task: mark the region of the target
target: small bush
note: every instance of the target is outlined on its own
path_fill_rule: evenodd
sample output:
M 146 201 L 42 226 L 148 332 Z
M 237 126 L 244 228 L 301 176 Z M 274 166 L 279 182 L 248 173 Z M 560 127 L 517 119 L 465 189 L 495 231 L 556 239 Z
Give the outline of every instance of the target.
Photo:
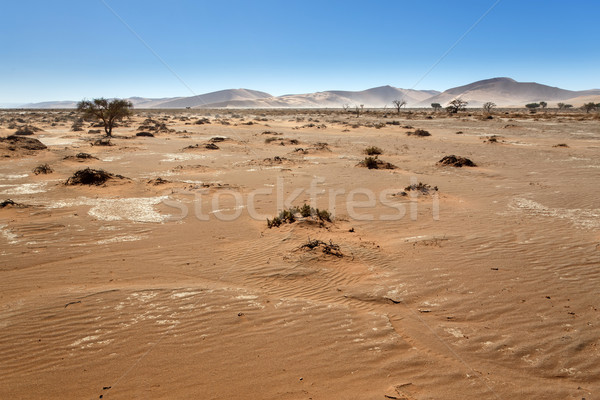
M 421 129 L 417 129 L 413 132 L 407 132 L 407 135 L 412 136 L 417 136 L 422 137 L 431 136 L 431 135 L 428 131 Z
M 94 185 L 98 186 L 104 184 L 109 180 L 114 178 L 125 179 L 122 175 L 115 175 L 107 172 L 103 170 L 96 170 L 87 168 L 82 170 L 77 171 L 66 181 L 66 185 Z
M 53 169 L 46 163 L 38 166 L 33 169 L 33 173 L 36 175 L 43 174 L 48 174 L 53 173 Z
M 365 167 L 369 169 L 394 169 L 397 167 L 396 166 L 388 162 L 383 161 L 378 159 L 376 155 L 375 157 L 368 156 L 362 161 L 358 164 L 358 166 Z
M 569 146 L 565 143 L 560 143 L 553 146 L 553 147 L 557 148 L 559 147 L 568 148 Z
M 135 133 L 137 137 L 154 137 L 154 134 L 151 133 L 146 131 L 142 131 L 142 132 Z
M 373 146 L 366 148 L 364 151 L 364 153 L 370 156 L 383 154 L 383 150 L 381 148 L 374 146 Z
M 476 164 L 469 159 L 467 158 L 453 155 L 449 155 L 442 158 L 438 163 L 438 164 L 448 166 L 461 167 L 465 166 L 470 167 L 476 167 Z
M 369 169 L 378 169 L 378 161 L 376 157 L 366 157 L 363 162 L 365 167 Z

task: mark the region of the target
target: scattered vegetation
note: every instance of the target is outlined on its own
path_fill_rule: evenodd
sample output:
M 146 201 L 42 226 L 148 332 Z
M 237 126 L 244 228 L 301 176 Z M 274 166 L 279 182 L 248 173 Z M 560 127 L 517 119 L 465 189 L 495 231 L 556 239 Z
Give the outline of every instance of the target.
M 476 167 L 476 164 L 474 162 L 467 158 L 453 155 L 449 155 L 442 158 L 438 163 L 438 164 L 447 166 L 462 167 L 464 166 L 469 167 Z
M 565 143 L 560 143 L 553 146 L 553 147 L 557 148 L 559 147 L 568 148 L 569 146 Z

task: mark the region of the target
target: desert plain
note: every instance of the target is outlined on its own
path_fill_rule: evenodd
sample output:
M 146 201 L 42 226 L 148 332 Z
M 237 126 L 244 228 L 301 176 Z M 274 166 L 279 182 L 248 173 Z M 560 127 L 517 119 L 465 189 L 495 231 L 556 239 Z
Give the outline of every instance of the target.
M 368 110 L 359 116 L 340 110 L 189 110 L 141 110 L 115 128 L 109 147 L 102 142 L 102 129 L 84 121 L 82 131 L 70 130 L 78 114 L 69 110 L 7 110 L 0 112 L 0 137 L 7 137 L 26 124 L 40 129 L 22 138 L 38 140 L 47 148 L 36 150 L 22 141 L 0 141 L 0 308 L 0 399 L 532 399 L 595 399 L 600 395 L 600 122 L 597 113 L 511 110 L 496 110 L 489 116 L 476 109 L 454 115 L 420 110 Z M 330 221 L 309 215 L 271 228 L 266 224 L 284 208 L 307 205 L 331 212 Z M 99 185 L 67 185 L 68 180 L 85 167 L 115 175 Z M 368 169 L 360 165 L 369 146 L 382 149 L 377 159 L 392 164 L 390 169 Z M 437 163 L 450 154 L 469 158 L 476 166 L 452 167 Z M 53 172 L 35 174 L 33 169 L 46 163 Z M 431 136 L 407 135 L 419 129 Z

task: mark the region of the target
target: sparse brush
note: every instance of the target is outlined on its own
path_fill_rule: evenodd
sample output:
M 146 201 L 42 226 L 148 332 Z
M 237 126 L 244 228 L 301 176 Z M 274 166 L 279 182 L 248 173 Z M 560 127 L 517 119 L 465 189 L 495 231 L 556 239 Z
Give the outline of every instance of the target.
M 417 136 L 422 137 L 431 136 L 431 135 L 428 131 L 421 129 L 417 129 L 413 132 L 407 132 L 407 135 L 412 136 Z
M 363 161 L 364 166 L 369 169 L 378 169 L 378 162 L 377 157 L 366 157 Z
M 313 212 L 313 209 L 307 204 L 305 204 L 301 207 L 300 207 L 299 211 L 302 217 L 306 218 L 311 216 Z
M 324 221 L 331 222 L 331 214 L 326 210 L 322 210 L 316 209 L 316 216 L 320 219 L 318 220 Z
M 340 249 L 340 246 L 334 243 L 330 239 L 329 243 L 316 239 L 312 240 L 309 238 L 307 243 L 306 243 L 299 247 L 302 249 L 307 249 L 312 250 L 316 248 L 322 247 L 322 252 L 325 254 L 332 255 L 340 258 L 344 256 Z
M 370 156 L 383 154 L 383 150 L 381 148 L 374 146 L 373 146 L 366 148 L 364 151 L 364 153 Z
M 431 187 L 430 185 L 420 182 L 417 184 L 412 184 L 408 186 L 403 189 L 407 192 L 412 191 L 418 191 L 422 193 L 423 194 L 428 194 L 430 190 L 437 191 L 438 191 L 438 187 L 437 186 Z
M 53 169 L 46 163 L 38 166 L 33 169 L 33 173 L 36 175 L 42 174 L 46 174 L 53 173 Z
M 300 207 L 291 207 L 291 208 L 282 210 L 279 215 L 271 219 L 267 219 L 267 225 L 269 228 L 278 227 L 286 223 L 291 224 L 297 221 L 297 215 L 299 215 L 303 218 L 309 218 L 319 222 L 322 226 L 324 222 L 331 222 L 332 216 L 330 212 L 326 210 L 313 209 L 309 204 L 305 204 Z

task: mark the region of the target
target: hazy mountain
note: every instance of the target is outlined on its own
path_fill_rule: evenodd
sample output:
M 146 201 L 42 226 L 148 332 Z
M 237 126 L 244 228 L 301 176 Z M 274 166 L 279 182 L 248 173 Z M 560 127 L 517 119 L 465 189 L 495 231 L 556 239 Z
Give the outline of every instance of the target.
M 510 78 L 494 78 L 475 82 L 470 84 L 449 89 L 435 96 L 429 98 L 419 103 L 418 106 L 425 107 L 429 107 L 431 103 L 439 103 L 443 106 L 455 98 L 459 98 L 468 102 L 468 107 L 479 107 L 484 103 L 490 101 L 496 103 L 497 106 L 522 106 L 528 103 L 543 101 L 556 103 L 556 102 L 570 99 L 582 96 L 587 96 L 600 95 L 600 90 L 572 91 L 531 82 L 518 82 Z

